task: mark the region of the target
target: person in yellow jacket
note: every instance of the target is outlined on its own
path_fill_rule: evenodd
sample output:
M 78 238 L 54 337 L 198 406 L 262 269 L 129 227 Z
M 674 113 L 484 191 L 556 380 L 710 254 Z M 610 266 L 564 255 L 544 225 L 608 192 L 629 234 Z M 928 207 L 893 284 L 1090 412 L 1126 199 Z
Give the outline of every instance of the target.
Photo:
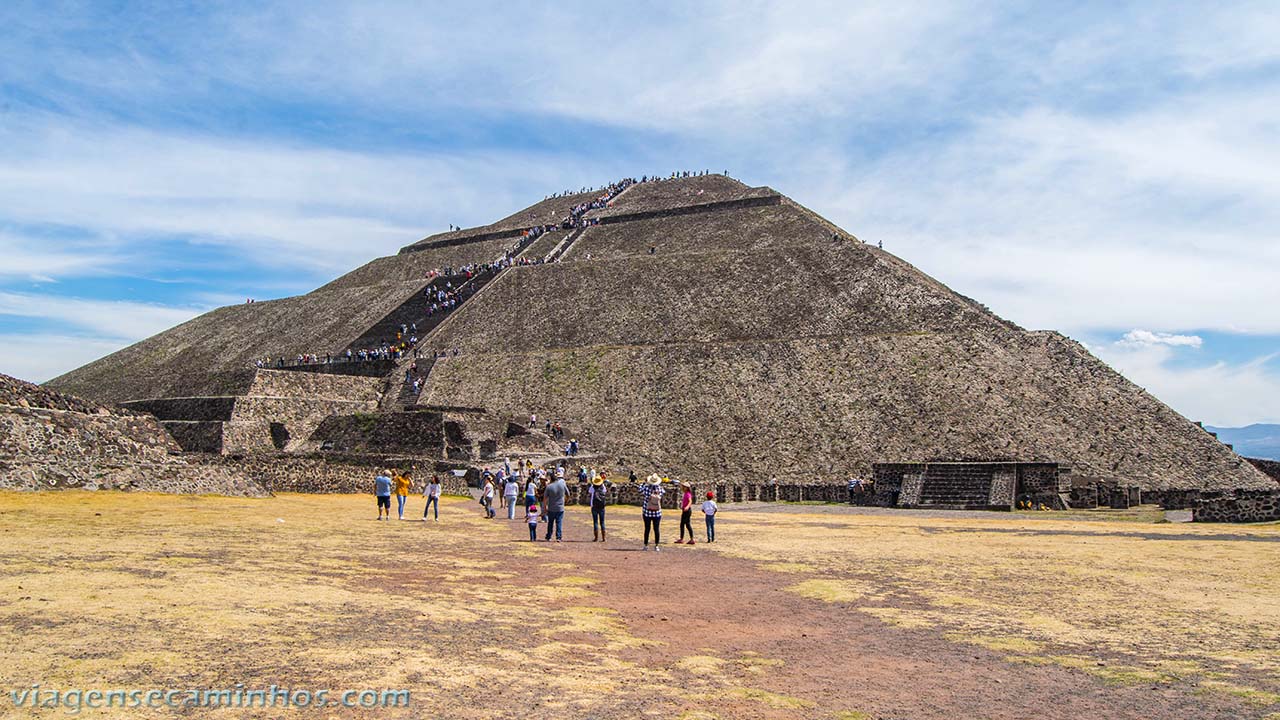
M 398 514 L 400 520 L 403 520 L 404 512 L 408 495 L 412 487 L 412 478 L 411 473 L 401 473 L 397 472 L 393 478 L 394 492 L 397 498 Z

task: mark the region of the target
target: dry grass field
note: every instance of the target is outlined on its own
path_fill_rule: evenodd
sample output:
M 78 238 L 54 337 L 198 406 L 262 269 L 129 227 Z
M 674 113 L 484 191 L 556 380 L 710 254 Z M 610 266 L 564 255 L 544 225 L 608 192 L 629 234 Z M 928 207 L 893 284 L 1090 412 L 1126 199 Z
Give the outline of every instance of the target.
M 67 708 L 14 708 L 11 691 L 83 689 L 287 688 L 320 691 L 408 689 L 410 707 L 299 709 L 266 708 L 82 710 L 79 717 L 844 718 L 988 717 L 993 718 L 1280 718 L 1280 526 L 1169 525 L 1140 514 L 935 516 L 799 506 L 725 510 L 716 545 L 665 546 L 663 553 L 638 553 L 639 519 L 633 508 L 610 508 L 614 530 L 606 545 L 592 543 L 585 510 L 570 509 L 565 544 L 529 544 L 524 524 L 483 520 L 474 501 L 446 498 L 440 523 L 375 522 L 372 497 L 288 495 L 266 499 L 70 492 L 0 496 L 0 717 L 69 717 Z M 663 539 L 673 540 L 678 518 L 667 513 Z M 421 514 L 421 499 L 414 497 L 408 515 Z

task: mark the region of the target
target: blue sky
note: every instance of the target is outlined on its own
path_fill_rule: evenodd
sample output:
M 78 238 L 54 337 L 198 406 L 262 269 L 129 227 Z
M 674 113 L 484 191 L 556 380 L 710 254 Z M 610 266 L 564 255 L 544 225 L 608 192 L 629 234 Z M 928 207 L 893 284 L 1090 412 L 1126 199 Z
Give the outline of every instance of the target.
M 418 3 L 3 3 L 0 10 L 0 333 L 0 371 L 41 381 L 217 305 L 296 294 L 445 226 L 484 224 L 557 190 L 679 168 L 725 169 L 750 184 L 769 184 L 1026 327 L 1064 331 L 1190 418 L 1224 426 L 1280 421 L 1280 73 L 1280 13 L 1269 3 L 1087 4 L 737 2 L 422 5 Z

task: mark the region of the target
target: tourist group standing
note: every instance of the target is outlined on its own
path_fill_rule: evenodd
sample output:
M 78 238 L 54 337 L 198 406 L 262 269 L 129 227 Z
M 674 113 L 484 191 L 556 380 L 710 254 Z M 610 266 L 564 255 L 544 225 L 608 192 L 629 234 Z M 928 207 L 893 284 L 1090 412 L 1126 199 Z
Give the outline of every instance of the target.
M 517 504 L 524 506 L 523 520 L 528 526 L 531 543 L 537 541 L 539 525 L 545 524 L 542 541 L 562 543 L 564 532 L 563 525 L 569 486 L 566 481 L 566 468 L 563 461 L 551 469 L 533 467 L 532 462 L 518 460 L 514 466 L 508 459 L 495 471 L 486 468 L 482 473 L 479 503 L 486 519 L 497 517 L 496 503 L 506 510 L 507 520 L 515 520 Z M 637 486 L 643 525 L 643 550 L 660 550 L 661 539 L 662 501 L 670 486 L 679 488 L 680 530 L 676 544 L 695 544 L 692 520 L 695 488 L 688 482 L 675 483 L 654 473 L 640 482 L 632 472 L 629 482 Z M 616 488 L 604 472 L 581 466 L 576 473 L 579 486 L 585 488 L 587 505 L 592 519 L 593 542 L 607 542 L 606 509 L 615 500 Z M 408 495 L 413 489 L 413 472 L 387 469 L 375 476 L 374 487 L 379 520 L 390 519 L 392 494 L 397 497 L 397 518 L 403 521 Z M 422 520 L 432 519 L 438 522 L 442 484 L 439 475 L 433 475 L 430 481 L 424 485 L 422 495 L 426 502 Z M 700 507 L 704 520 L 707 542 L 715 542 L 715 516 L 718 510 L 714 492 L 708 491 Z

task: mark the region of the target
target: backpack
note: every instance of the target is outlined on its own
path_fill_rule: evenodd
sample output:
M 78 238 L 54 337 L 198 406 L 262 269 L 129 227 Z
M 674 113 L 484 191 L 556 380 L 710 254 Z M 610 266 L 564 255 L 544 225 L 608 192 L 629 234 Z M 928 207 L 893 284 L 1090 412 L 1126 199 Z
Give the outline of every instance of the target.
M 661 496 L 658 490 L 656 489 L 650 491 L 645 505 L 645 509 L 651 511 L 659 511 L 661 508 Z
M 606 486 L 602 485 L 594 489 L 592 496 L 592 508 L 603 508 L 606 506 L 607 496 L 607 491 Z

